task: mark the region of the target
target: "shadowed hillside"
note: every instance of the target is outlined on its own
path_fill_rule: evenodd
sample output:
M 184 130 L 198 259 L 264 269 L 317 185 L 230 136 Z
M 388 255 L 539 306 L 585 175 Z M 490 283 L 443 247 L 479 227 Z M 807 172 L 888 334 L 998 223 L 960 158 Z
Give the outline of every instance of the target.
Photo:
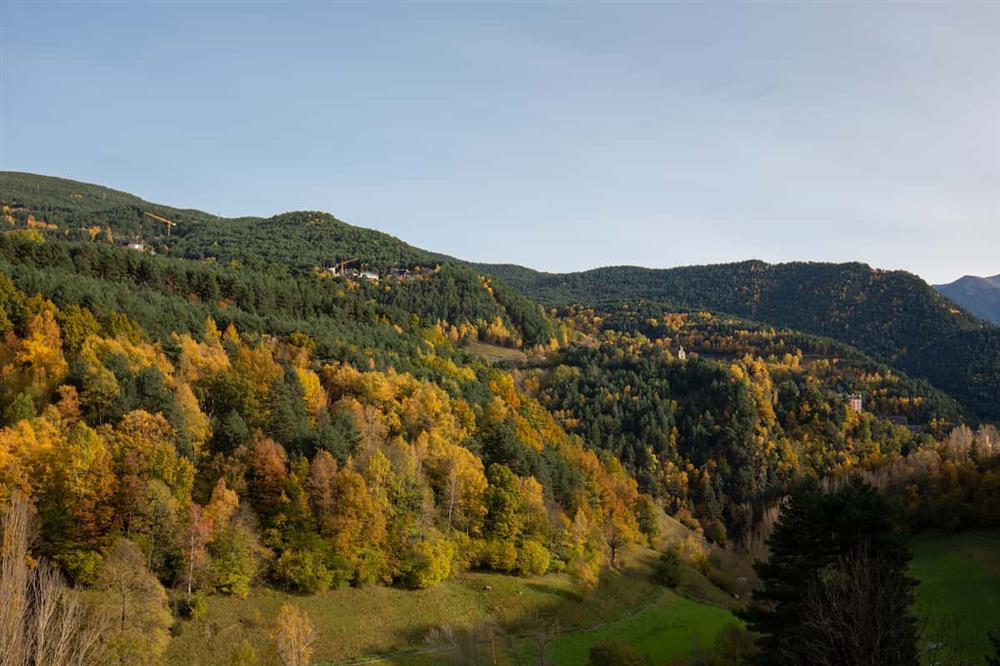
M 549 274 L 507 265 L 479 265 L 480 269 L 501 279 L 530 296 L 550 305 L 645 299 L 671 306 L 717 311 L 832 338 L 855 346 L 881 361 L 929 381 L 954 396 L 984 418 L 1000 418 L 1000 328 L 984 322 L 955 306 L 916 276 L 902 271 L 884 271 L 861 264 L 792 263 L 771 265 L 757 260 L 730 264 L 663 269 L 628 267 L 607 267 L 579 273 Z

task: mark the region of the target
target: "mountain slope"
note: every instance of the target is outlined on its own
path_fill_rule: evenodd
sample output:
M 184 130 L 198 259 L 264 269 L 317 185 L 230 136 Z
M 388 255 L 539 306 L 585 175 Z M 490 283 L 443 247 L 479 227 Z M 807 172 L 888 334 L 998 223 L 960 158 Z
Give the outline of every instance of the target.
M 416 248 L 386 234 L 349 225 L 324 212 L 298 211 L 265 218 L 225 219 L 202 212 L 157 205 L 112 189 L 32 174 L 0 173 L 0 198 L 8 224 L 15 230 L 66 240 L 123 246 L 133 241 L 158 254 L 227 265 L 235 271 L 257 270 L 277 284 L 303 274 L 326 275 L 321 269 L 354 259 L 353 267 L 382 271 L 419 268 L 428 272 L 424 279 L 373 283 L 358 279 L 348 285 L 361 299 L 415 314 L 424 325 L 443 322 L 454 338 L 471 335 L 508 345 L 547 346 L 560 336 L 557 324 L 531 299 L 550 305 L 640 299 L 677 307 L 715 311 L 827 337 L 849 344 L 898 369 L 926 380 L 960 400 L 971 411 L 986 419 L 1000 418 L 1000 330 L 963 311 L 911 273 L 879 271 L 862 264 L 795 263 L 772 265 L 757 261 L 662 270 L 633 267 L 612 267 L 571 274 L 544 274 L 520 266 L 471 264 Z M 171 228 L 147 213 L 173 220 Z
M 975 315 L 994 323 L 1000 324 L 1000 275 L 987 278 L 972 276 L 965 276 L 949 284 L 933 285 L 937 291 Z
M 612 267 L 571 274 L 547 274 L 509 266 L 478 265 L 479 270 L 497 277 L 546 304 L 595 303 L 642 298 L 672 306 L 717 311 L 832 338 L 856 346 L 881 361 L 928 381 L 959 399 L 983 418 L 1000 419 L 1000 328 L 984 322 L 958 308 L 916 276 L 902 271 L 882 271 L 863 264 L 794 263 L 771 265 L 756 260 L 731 264 L 663 269 Z
M 351 268 L 381 273 L 417 269 L 419 279 L 393 279 L 377 284 L 365 279 L 351 281 L 350 288 L 384 305 L 401 308 L 418 315 L 425 326 L 440 322 L 508 346 L 549 345 L 559 333 L 550 318 L 533 302 L 501 284 L 490 283 L 463 262 L 422 250 L 384 233 L 347 224 L 327 213 L 312 211 L 288 212 L 268 218 L 224 218 L 195 210 L 188 210 L 147 202 L 135 196 L 96 185 L 28 173 L 4 172 L 0 174 L 0 202 L 6 223 L 0 219 L 0 229 L 23 231 L 74 242 L 136 247 L 155 254 L 225 264 L 236 270 L 251 269 L 272 274 L 278 281 L 306 273 L 330 277 L 328 269 L 348 260 Z

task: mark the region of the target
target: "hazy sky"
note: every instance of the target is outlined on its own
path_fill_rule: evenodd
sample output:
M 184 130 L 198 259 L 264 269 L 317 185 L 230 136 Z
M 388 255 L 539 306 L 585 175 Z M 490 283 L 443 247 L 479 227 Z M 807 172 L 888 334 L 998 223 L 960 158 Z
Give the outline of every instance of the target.
M 1000 273 L 1000 3 L 936 4 L 631 4 L 563 3 L 449 4 L 51 3 L 2 1 L 0 168 L 45 173 L 105 184 L 151 200 L 229 215 L 266 214 L 303 208 L 327 210 L 352 223 L 384 230 L 419 246 L 474 260 L 512 262 L 557 272 L 625 262 L 657 267 L 738 260 L 860 260 L 885 268 L 906 268 L 934 281 Z

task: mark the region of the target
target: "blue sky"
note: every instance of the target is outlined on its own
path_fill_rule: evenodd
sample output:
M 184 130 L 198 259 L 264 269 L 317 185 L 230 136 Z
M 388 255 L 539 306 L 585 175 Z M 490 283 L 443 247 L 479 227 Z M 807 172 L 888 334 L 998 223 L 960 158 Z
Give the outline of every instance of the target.
M 553 272 L 624 263 L 659 267 L 746 259 L 864 261 L 883 268 L 906 268 L 934 282 L 1000 270 L 1000 3 L 776 4 L 521 3 L 485 4 L 44 3 L 3 0 L 1 12 L 0 168 L 45 173 L 105 184 L 151 200 L 229 215 L 266 214 L 303 208 L 327 210 L 352 223 L 384 230 L 419 246 L 474 260 L 518 263 Z

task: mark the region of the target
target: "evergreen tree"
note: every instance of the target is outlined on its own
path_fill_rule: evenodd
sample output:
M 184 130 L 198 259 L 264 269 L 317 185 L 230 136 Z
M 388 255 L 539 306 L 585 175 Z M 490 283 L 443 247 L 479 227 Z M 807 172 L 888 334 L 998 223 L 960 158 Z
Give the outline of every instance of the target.
M 814 481 L 806 481 L 793 492 L 769 541 L 770 559 L 755 565 L 762 586 L 754 593 L 752 606 L 743 614 L 751 630 L 762 634 L 761 651 L 753 660 L 757 665 L 788 666 L 805 663 L 853 666 L 858 654 L 865 655 L 865 663 L 903 666 L 916 665 L 916 629 L 908 612 L 914 583 L 905 573 L 909 556 L 886 502 L 857 476 L 836 491 L 825 494 Z M 878 621 L 860 623 L 857 611 L 873 612 L 872 600 L 877 601 Z
M 269 434 L 292 451 L 299 452 L 308 438 L 309 430 L 308 412 L 304 399 L 304 393 L 297 375 L 292 368 L 285 368 L 284 373 L 270 386 L 270 408 L 267 429 Z
M 250 432 L 249 428 L 239 412 L 234 409 L 228 412 L 222 419 L 217 421 L 213 429 L 214 434 L 213 441 L 214 447 L 220 452 L 231 452 L 237 447 L 249 441 L 250 437 Z

